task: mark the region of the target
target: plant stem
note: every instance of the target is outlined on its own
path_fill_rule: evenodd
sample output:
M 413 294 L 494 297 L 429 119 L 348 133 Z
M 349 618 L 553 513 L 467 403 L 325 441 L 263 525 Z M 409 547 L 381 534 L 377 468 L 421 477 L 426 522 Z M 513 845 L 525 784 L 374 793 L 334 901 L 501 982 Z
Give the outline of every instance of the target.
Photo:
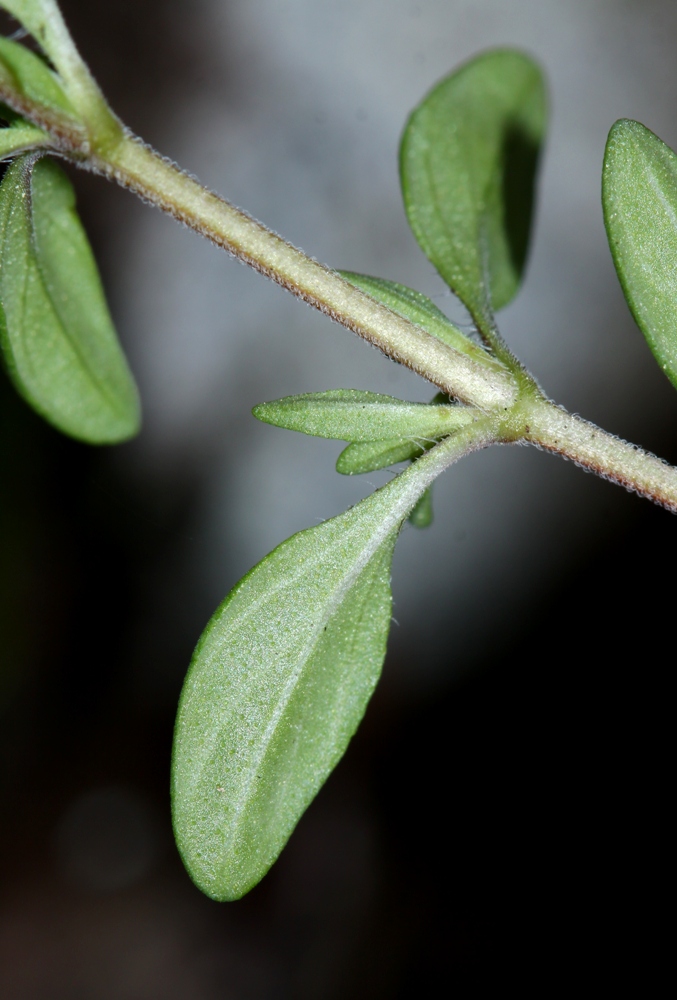
M 608 479 L 677 513 L 677 468 L 625 441 L 612 435 L 589 422 L 544 399 L 536 399 L 521 408 L 524 421 L 524 440 L 540 448 L 566 457 L 580 466 Z
M 501 431 L 494 436 L 494 441 L 513 442 L 522 440 L 565 457 L 590 470 L 677 512 L 677 469 L 554 405 L 544 398 L 529 375 L 515 362 L 512 371 L 489 355 L 482 363 L 444 344 L 413 323 L 379 303 L 205 187 L 125 131 L 88 79 L 82 89 L 90 91 L 88 101 L 82 100 L 82 109 L 91 100 L 91 119 L 100 140 L 89 144 L 77 129 L 62 135 L 58 128 L 53 130 L 55 146 L 78 165 L 109 177 L 166 212 L 379 348 L 389 357 L 407 366 L 453 397 L 501 418 Z M 43 121 L 19 96 L 4 92 L 2 98 L 36 123 L 52 132 L 51 122 Z M 85 72 L 73 47 L 71 73 Z
M 211 192 L 133 137 L 125 136 L 117 147 L 89 160 L 89 166 L 116 181 L 162 209 L 371 343 L 392 359 L 406 365 L 455 398 L 484 410 L 511 407 L 517 396 L 517 385 L 510 372 L 487 356 L 487 364 L 482 364 L 444 344 L 408 320 L 379 303 L 346 281 L 333 271 L 307 256 L 243 212 Z
M 480 409 L 504 414 L 503 433 L 494 437 L 506 442 L 521 440 L 563 456 L 592 471 L 677 512 L 677 469 L 554 405 L 539 393 L 529 375 L 516 371 L 514 375 L 498 364 L 481 364 L 451 348 L 349 284 L 335 272 L 316 262 L 237 208 L 211 192 L 135 138 L 126 134 L 121 142 L 102 156 L 91 157 L 87 165 L 151 202 L 382 350 L 387 356 L 408 366 L 449 394 Z

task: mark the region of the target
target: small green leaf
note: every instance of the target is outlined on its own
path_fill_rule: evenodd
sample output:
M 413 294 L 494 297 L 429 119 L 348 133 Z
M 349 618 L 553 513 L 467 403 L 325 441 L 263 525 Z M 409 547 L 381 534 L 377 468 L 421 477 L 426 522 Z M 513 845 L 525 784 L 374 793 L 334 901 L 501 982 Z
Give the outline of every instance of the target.
M 430 471 L 417 463 L 380 490 L 340 516 L 298 534 L 282 544 L 245 576 L 213 616 L 197 646 L 181 697 L 175 732 L 172 777 L 173 817 L 178 846 L 191 877 L 206 894 L 220 900 L 240 898 L 260 880 L 278 856 L 299 819 L 344 752 L 363 715 L 382 668 L 391 616 L 390 571 L 392 552 L 401 524 L 430 480 Z
M 0 0 L 0 6 L 9 12 L 36 40 L 52 59 L 63 47 L 63 39 L 59 37 L 64 34 L 65 30 L 62 17 L 57 3 L 53 0 Z
M 136 389 L 113 328 L 93 256 L 75 209 L 74 191 L 65 175 L 54 162 L 27 155 L 12 163 L 0 186 L 0 342 L 9 374 L 18 390 L 36 411 L 65 433 L 91 443 L 114 443 L 131 437 L 139 428 L 139 407 Z
M 493 367 L 502 367 L 497 360 L 478 344 L 475 343 L 445 316 L 431 300 L 421 293 L 401 284 L 348 271 L 339 271 L 342 277 L 383 304 L 421 327 L 433 336 L 455 349 L 462 352 L 483 364 Z
M 296 395 L 256 406 L 252 412 L 258 419 L 271 424 L 307 434 L 327 438 L 363 442 L 399 437 L 434 440 L 452 433 L 475 419 L 478 413 L 475 409 L 458 405 L 435 405 L 406 402 L 390 396 L 358 390 L 337 389 L 324 392 Z
M 531 220 L 535 172 L 546 125 L 546 97 L 541 71 L 531 59 L 516 50 L 496 50 L 478 56 L 438 84 L 413 113 L 404 132 L 400 154 L 401 180 L 408 219 L 420 246 L 455 293 L 464 302 L 482 331 L 491 325 L 492 311 L 506 305 L 517 292 L 525 262 Z
M 39 128 L 24 122 L 20 121 L 5 128 L 0 128 L 0 160 L 13 156 L 31 149 L 48 146 L 50 142 L 49 136 Z
M 412 525 L 420 529 L 429 527 L 432 523 L 434 518 L 432 500 L 432 485 L 422 495 L 410 514 L 408 519 Z
M 337 460 L 336 467 L 337 472 L 346 475 L 350 475 L 367 473 L 391 466 L 404 461 L 415 459 L 424 453 L 425 447 L 415 441 L 408 439 L 397 438 L 393 439 L 371 442 L 351 443 L 341 452 Z
M 620 120 L 611 128 L 606 148 L 603 172 L 603 206 L 608 239 L 619 279 L 629 306 L 657 361 L 673 384 L 677 387 L 677 155 L 653 133 L 636 121 Z
M 65 117 L 78 122 L 78 115 L 62 88 L 56 76 L 40 57 L 22 45 L 0 36 L 0 90 L 7 88 L 10 92 L 25 97 L 30 104 Z

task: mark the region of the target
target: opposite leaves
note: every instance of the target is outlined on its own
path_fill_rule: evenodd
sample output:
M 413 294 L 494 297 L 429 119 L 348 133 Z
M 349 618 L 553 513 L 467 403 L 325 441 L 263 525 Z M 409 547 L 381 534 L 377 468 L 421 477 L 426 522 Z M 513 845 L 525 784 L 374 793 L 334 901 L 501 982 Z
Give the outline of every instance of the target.
M 638 122 L 621 119 L 611 129 L 606 148 L 603 175 L 603 204 L 608 238 L 618 275 L 628 304 L 656 359 L 671 381 L 677 388 L 677 155 L 655 135 Z
M 402 522 L 432 478 L 425 463 L 418 463 L 345 514 L 291 537 L 266 558 L 238 584 L 212 618 L 197 647 L 182 694 L 175 732 L 172 790 L 175 831 L 179 848 L 192 879 L 211 897 L 222 900 L 239 898 L 261 879 L 277 857 L 302 814 L 344 752 L 362 716 L 381 671 L 391 616 L 390 569 L 393 548 Z
M 412 114 L 402 140 L 400 163 L 404 200 L 409 221 L 420 246 L 455 293 L 464 302 L 483 334 L 491 329 L 493 312 L 511 301 L 518 288 L 526 256 L 532 210 L 535 172 L 546 123 L 545 89 L 539 68 L 526 56 L 516 51 L 498 50 L 479 56 L 441 82 Z
M 0 186 L 0 343 L 9 374 L 16 387 L 33 408 L 63 432 L 90 443 L 115 443 L 136 434 L 139 426 L 139 404 L 135 385 L 116 337 L 93 256 L 75 209 L 74 191 L 64 173 L 53 162 L 28 155 L 11 164 Z

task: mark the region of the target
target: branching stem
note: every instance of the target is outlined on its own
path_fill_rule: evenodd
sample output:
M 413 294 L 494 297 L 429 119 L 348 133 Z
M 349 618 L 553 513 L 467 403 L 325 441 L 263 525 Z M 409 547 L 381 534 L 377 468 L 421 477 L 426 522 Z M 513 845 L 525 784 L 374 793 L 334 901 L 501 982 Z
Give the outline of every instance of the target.
M 62 24 L 60 17 L 52 23 L 50 54 L 68 81 L 89 134 L 59 120 L 53 123 L 40 107 L 32 109 L 26 95 L 3 88 L 0 98 L 51 135 L 50 146 L 80 166 L 108 177 L 152 203 L 379 348 L 385 355 L 417 372 L 446 393 L 492 416 L 493 441 L 506 443 L 522 441 L 559 454 L 592 471 L 677 512 L 677 469 L 636 447 L 618 439 L 546 400 L 531 377 L 498 339 L 496 344 L 501 357 L 477 360 L 450 347 L 352 285 L 335 272 L 312 259 L 242 211 L 210 191 L 126 131 L 112 113 L 73 47 L 63 46 L 59 34 Z
M 350 284 L 333 271 L 307 256 L 243 212 L 208 190 L 134 138 L 128 136 L 104 158 L 92 158 L 88 164 L 162 209 L 371 343 L 392 359 L 406 365 L 456 398 L 485 410 L 511 406 L 517 395 L 517 386 L 511 374 L 498 363 L 481 364 L 448 346 Z
M 451 395 L 482 410 L 502 414 L 502 430 L 495 440 L 526 442 L 561 455 L 590 470 L 677 512 L 677 469 L 560 408 L 542 396 L 532 379 L 517 365 L 512 373 L 500 365 L 483 365 L 454 350 L 352 286 L 333 271 L 318 263 L 218 196 L 209 191 L 133 137 L 127 136 L 105 158 L 92 158 L 89 165 L 170 214 L 382 350 L 389 357 L 404 364 Z

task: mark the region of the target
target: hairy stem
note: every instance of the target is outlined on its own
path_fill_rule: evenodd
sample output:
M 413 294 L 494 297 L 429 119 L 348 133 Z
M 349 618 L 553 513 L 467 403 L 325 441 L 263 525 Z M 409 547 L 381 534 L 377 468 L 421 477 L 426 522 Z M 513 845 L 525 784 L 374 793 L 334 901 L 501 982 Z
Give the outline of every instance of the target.
M 339 275 L 304 254 L 240 210 L 209 191 L 133 137 L 128 136 L 104 158 L 91 158 L 90 165 L 170 214 L 382 350 L 388 356 L 414 370 L 451 395 L 481 409 L 505 415 L 503 441 L 522 440 L 568 458 L 590 470 L 677 512 L 677 469 L 550 403 L 536 390 L 534 381 L 525 373 L 480 364 L 449 347 L 346 282 Z
M 563 456 L 591 471 L 647 498 L 677 513 L 677 468 L 631 444 L 612 435 L 580 417 L 572 414 L 549 402 L 537 399 L 522 409 L 524 421 L 524 440 L 541 448 Z
M 58 36 L 63 26 L 60 17 L 51 24 L 54 45 L 60 55 L 50 52 L 78 98 L 88 135 L 72 124 L 46 120 L 40 108 L 32 108 L 24 95 L 2 91 L 1 98 L 51 135 L 55 149 L 80 166 L 105 175 L 166 212 L 379 348 L 383 353 L 421 375 L 449 395 L 494 415 L 500 427 L 493 440 L 507 442 L 523 441 L 561 455 L 594 472 L 677 512 L 677 469 L 554 405 L 543 397 L 536 384 L 498 337 L 490 337 L 502 359 L 478 361 L 444 344 L 413 323 L 379 303 L 202 185 L 124 130 L 107 105 L 72 44 L 66 47 Z
M 162 209 L 371 343 L 392 359 L 406 365 L 450 395 L 484 410 L 510 407 L 517 395 L 517 386 L 509 371 L 495 363 L 482 364 L 448 346 L 348 283 L 335 272 L 317 262 L 220 197 L 212 193 L 134 138 L 126 136 L 116 148 L 90 160 L 89 165 Z

